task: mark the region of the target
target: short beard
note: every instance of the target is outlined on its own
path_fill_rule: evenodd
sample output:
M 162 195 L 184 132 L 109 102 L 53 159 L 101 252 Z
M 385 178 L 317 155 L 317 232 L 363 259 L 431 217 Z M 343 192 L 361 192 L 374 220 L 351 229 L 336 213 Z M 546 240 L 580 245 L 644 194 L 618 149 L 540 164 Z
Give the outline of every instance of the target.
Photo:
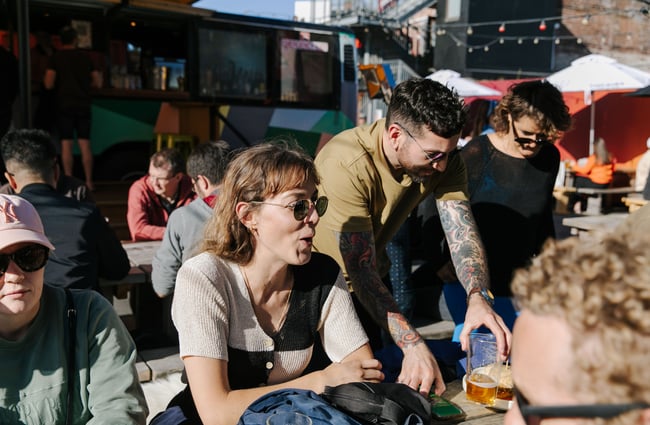
M 407 172 L 407 174 L 411 179 L 414 183 L 421 184 L 428 182 L 430 180 L 432 176 L 421 176 L 411 173 L 412 172 Z

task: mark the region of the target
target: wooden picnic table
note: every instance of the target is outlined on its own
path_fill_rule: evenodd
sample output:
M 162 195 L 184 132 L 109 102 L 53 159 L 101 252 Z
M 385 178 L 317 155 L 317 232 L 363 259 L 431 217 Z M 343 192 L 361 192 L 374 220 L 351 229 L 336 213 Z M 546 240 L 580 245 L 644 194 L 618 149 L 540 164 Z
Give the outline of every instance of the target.
M 574 211 L 568 211 L 566 207 L 570 196 L 573 194 L 580 194 L 598 198 L 598 200 L 594 200 L 595 213 L 597 213 L 603 208 L 603 198 L 607 196 L 622 197 L 623 200 L 625 196 L 634 196 L 641 193 L 633 187 L 629 186 L 619 187 L 597 188 L 588 188 L 584 187 L 578 188 L 571 186 L 556 186 L 553 191 L 554 196 L 558 202 L 555 210 L 560 213 L 571 213 Z M 592 210 L 589 206 L 588 210 Z
M 100 287 L 103 293 L 110 298 L 110 295 L 114 295 L 119 299 L 125 298 L 134 285 L 145 284 L 150 283 L 151 267 L 152 259 L 161 243 L 161 241 L 147 241 L 139 242 L 123 241 L 122 245 L 126 252 L 130 262 L 131 268 L 128 274 L 123 278 L 118 280 L 100 279 Z
M 595 231 L 608 232 L 613 230 L 625 220 L 629 215 L 629 213 L 610 213 L 610 214 L 582 216 L 563 218 L 562 223 L 563 225 L 571 228 L 572 234 L 580 236 L 584 232 Z
M 123 241 L 122 245 L 126 252 L 131 265 L 130 271 L 124 278 L 117 280 L 100 279 L 100 289 L 103 295 L 112 303 L 116 300 L 125 300 L 129 297 L 129 302 L 125 304 L 124 302 L 116 303 L 120 306 L 119 310 L 129 310 L 130 314 L 123 311 L 125 322 L 130 330 L 141 328 L 141 320 L 149 315 L 147 304 L 152 303 L 151 275 L 152 269 L 151 262 L 162 241 L 147 241 L 139 242 Z M 130 304 L 129 308 L 122 307 Z M 157 298 L 153 301 L 159 302 Z

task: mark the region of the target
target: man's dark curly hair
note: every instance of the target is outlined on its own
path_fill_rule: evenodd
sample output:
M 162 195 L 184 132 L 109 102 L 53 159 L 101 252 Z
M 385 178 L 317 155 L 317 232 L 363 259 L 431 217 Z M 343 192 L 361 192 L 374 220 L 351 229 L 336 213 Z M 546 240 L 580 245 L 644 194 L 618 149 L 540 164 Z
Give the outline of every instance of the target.
M 386 129 L 391 124 L 396 122 L 405 126 L 415 133 L 419 132 L 422 125 L 440 137 L 449 138 L 460 133 L 465 123 L 467 113 L 462 99 L 448 88 L 438 82 L 424 78 L 407 80 L 396 86 L 392 94 L 386 117 Z

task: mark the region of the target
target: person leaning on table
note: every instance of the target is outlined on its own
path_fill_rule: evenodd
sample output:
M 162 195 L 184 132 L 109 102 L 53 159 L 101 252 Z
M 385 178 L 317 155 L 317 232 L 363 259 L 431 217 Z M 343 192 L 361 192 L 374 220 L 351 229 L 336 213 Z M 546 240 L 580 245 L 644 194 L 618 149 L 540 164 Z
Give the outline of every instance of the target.
M 44 269 L 49 253 L 54 247 L 46 236 L 38 213 L 29 202 L 16 195 L 0 195 L 0 424 L 145 424 L 148 410 L 135 367 L 136 349 L 131 337 L 111 305 L 98 292 L 87 290 L 66 290 L 44 284 Z M 67 313 L 71 306 L 66 299 L 70 296 L 77 317 L 74 321 Z
M 634 229 L 630 232 L 621 230 L 607 235 L 598 242 L 585 243 L 583 239 L 573 238 L 547 243 L 528 269 L 518 271 L 512 284 L 513 293 L 522 310 L 514 326 L 511 360 L 516 402 L 505 416 L 505 425 L 538 424 L 543 417 L 543 424 L 577 424 L 650 425 L 650 369 L 647 364 L 650 348 L 650 261 L 648 234 Z
M 463 348 L 467 348 L 470 331 L 485 324 L 496 336 L 500 351 L 505 356 L 509 348 L 510 332 L 501 318 L 492 309 L 488 299 L 489 277 L 486 258 L 468 200 L 466 171 L 462 159 L 456 154 L 458 139 L 466 117 L 461 99 L 448 88 L 432 80 L 423 78 L 403 81 L 393 91 L 386 117 L 372 124 L 347 130 L 332 138 L 316 156 L 315 163 L 321 178 L 319 193 L 329 198 L 329 213 L 320 221 L 314 241 L 314 250 L 334 257 L 344 271 L 358 303 L 357 311 L 375 349 L 381 348 L 380 327 L 387 331 L 404 354 L 398 381 L 427 394 L 432 386 L 437 394 L 444 392 L 445 386 L 438 364 L 419 333 L 403 314 L 383 281 L 390 268 L 385 246 L 416 206 L 430 194 L 434 195 L 453 261 L 460 280 L 468 295 L 465 326 L 460 338 Z

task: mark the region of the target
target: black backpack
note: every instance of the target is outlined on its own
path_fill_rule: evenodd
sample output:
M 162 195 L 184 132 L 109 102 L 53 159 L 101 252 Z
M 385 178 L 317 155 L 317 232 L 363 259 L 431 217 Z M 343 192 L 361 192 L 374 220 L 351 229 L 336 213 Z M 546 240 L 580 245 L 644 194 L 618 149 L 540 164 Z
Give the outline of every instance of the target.
M 428 425 L 431 421 L 431 405 L 426 398 L 406 385 L 397 383 L 380 383 L 356 382 L 330 387 L 326 387 L 321 396 L 333 406 L 365 424 L 410 425 L 424 424 Z

